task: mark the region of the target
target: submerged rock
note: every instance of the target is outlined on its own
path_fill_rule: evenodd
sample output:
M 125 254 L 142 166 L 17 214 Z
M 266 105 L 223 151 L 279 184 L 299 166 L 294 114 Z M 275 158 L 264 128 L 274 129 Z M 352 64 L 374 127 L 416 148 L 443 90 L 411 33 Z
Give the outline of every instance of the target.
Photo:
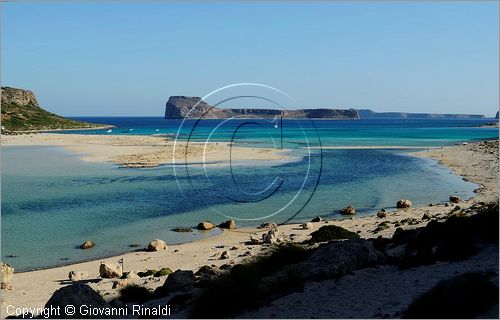
M 187 233 L 188 232 L 192 232 L 193 230 L 192 228 L 186 227 L 176 227 L 178 228 L 173 228 L 172 231 L 177 232 L 183 232 Z
M 408 208 L 412 206 L 412 202 L 410 200 L 404 199 L 402 199 L 398 201 L 396 205 L 397 208 Z
M 94 242 L 90 240 L 86 240 L 83 244 L 80 245 L 80 248 L 83 249 L 89 249 L 95 247 L 95 243 Z
M 353 206 L 350 205 L 346 207 L 341 210 L 340 213 L 344 215 L 351 215 L 355 214 L 356 210 Z
M 147 250 L 150 251 L 158 251 L 167 249 L 167 245 L 165 241 L 159 239 L 155 239 L 148 244 Z

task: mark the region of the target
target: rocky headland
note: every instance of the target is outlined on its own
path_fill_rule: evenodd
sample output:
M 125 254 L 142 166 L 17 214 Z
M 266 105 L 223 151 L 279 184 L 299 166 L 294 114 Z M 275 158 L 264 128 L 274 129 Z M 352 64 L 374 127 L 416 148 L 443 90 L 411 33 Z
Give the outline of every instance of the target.
M 50 112 L 40 107 L 35 95 L 32 91 L 23 89 L 8 87 L 1 87 L 1 130 L 3 134 L 48 130 L 91 128 L 103 127 L 105 126 L 79 121 L 71 120 Z

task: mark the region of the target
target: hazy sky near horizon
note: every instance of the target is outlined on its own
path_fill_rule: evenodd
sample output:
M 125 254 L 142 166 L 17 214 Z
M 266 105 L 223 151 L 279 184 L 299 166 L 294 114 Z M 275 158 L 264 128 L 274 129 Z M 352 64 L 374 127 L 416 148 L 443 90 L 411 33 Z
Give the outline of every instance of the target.
M 41 105 L 51 111 L 65 115 L 163 116 L 165 101 L 172 95 L 202 96 L 218 88 L 232 83 L 253 82 L 273 86 L 293 96 L 301 108 L 370 108 L 376 111 L 388 111 L 495 114 L 499 105 L 498 2 L 336 2 L 215 2 L 103 2 L 18 2 L 2 3 L 1 85 L 31 89 L 36 93 Z

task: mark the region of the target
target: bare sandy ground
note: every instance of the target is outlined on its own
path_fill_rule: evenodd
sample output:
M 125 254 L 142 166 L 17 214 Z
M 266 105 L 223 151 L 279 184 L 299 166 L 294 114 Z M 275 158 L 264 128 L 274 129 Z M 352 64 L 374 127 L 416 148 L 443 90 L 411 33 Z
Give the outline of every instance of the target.
M 214 143 L 190 142 L 186 145 L 184 141 L 175 141 L 170 138 L 158 136 L 105 135 L 62 134 L 46 133 L 39 134 L 17 135 L 3 135 L 1 141 L 2 146 L 57 146 L 65 148 L 79 155 L 82 160 L 93 162 L 111 162 L 123 167 L 154 167 L 164 164 L 180 164 L 223 164 L 232 161 L 284 161 L 294 159 L 290 156 L 286 155 L 287 151 L 269 148 L 245 148 L 231 146 L 227 143 Z
M 261 236 L 266 230 L 246 229 L 226 230 L 219 236 L 194 242 L 171 246 L 167 250 L 156 252 L 135 252 L 109 258 L 103 260 L 116 262 L 123 257 L 126 271 L 142 271 L 167 267 L 173 270 L 179 269 L 196 271 L 200 266 L 207 265 L 238 264 L 248 257 L 243 255 L 248 251 L 254 256 L 263 250 L 267 250 L 267 246 L 246 244 L 251 234 L 256 233 Z M 433 204 L 433 206 L 402 209 L 389 211 L 386 218 L 381 219 L 375 216 L 359 218 L 354 217 L 340 221 L 333 220 L 313 223 L 313 230 L 303 230 L 298 224 L 282 225 L 278 229 L 288 241 L 299 242 L 308 238 L 311 232 L 328 223 L 338 225 L 360 234 L 363 238 L 386 237 L 391 237 L 397 227 L 414 228 L 426 225 L 429 220 L 422 219 L 424 214 L 439 219 L 443 219 L 450 214 L 456 204 Z M 477 143 L 434 150 L 417 154 L 421 156 L 429 156 L 437 159 L 468 179 L 483 186 L 479 189 L 476 197 L 458 204 L 463 210 L 480 201 L 498 200 L 498 142 L 493 142 L 493 146 L 481 147 L 481 143 Z M 89 273 L 89 279 L 98 280 L 100 261 L 92 261 L 57 268 L 14 274 L 9 288 L 3 292 L 1 313 L 4 317 L 8 304 L 18 307 L 42 307 L 55 290 L 70 283 L 67 279 L 70 271 L 83 271 Z M 102 294 L 107 300 L 117 295 L 117 290 L 112 288 L 113 280 L 106 279 L 96 282 L 89 281 L 89 285 Z M 164 283 L 165 277 L 159 278 L 142 278 L 138 280 L 141 285 L 152 288 L 158 287 Z M 228 250 L 231 259 L 220 260 L 221 252 Z M 386 227 L 378 228 L 383 221 Z M 234 245 L 236 250 L 230 250 Z M 45 137 L 39 139 L 44 142 Z M 346 316 L 340 312 L 340 316 Z

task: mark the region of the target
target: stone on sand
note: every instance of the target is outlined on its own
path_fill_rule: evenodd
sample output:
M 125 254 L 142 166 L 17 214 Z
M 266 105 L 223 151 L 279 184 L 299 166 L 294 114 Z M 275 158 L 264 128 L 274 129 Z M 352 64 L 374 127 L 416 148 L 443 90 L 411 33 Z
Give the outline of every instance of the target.
M 204 222 L 200 222 L 197 226 L 197 229 L 200 230 L 210 230 L 214 228 L 216 226 L 212 223 L 207 221 L 202 221 Z
M 71 271 L 70 273 L 69 271 L 68 277 L 70 280 L 74 282 L 83 280 L 87 278 L 88 278 L 88 273 L 83 271 Z
M 1 284 L 1 289 L 6 289 L 14 273 L 14 268 L 12 267 L 8 264 L 1 262 L 2 273 Z
M 236 222 L 233 220 L 228 220 L 218 225 L 219 228 L 230 229 L 236 229 Z
M 121 267 L 117 264 L 109 262 L 102 262 L 99 269 L 99 273 L 101 278 L 118 278 L 122 276 L 122 271 Z
M 156 251 L 165 250 L 167 249 L 167 245 L 165 241 L 159 239 L 155 239 L 148 244 L 147 250 L 150 251 Z
M 353 206 L 350 205 L 342 209 L 340 213 L 344 215 L 351 215 L 355 214 L 356 210 Z
M 408 208 L 412 206 L 412 202 L 410 200 L 404 199 L 402 199 L 398 201 L 396 205 L 397 208 Z

